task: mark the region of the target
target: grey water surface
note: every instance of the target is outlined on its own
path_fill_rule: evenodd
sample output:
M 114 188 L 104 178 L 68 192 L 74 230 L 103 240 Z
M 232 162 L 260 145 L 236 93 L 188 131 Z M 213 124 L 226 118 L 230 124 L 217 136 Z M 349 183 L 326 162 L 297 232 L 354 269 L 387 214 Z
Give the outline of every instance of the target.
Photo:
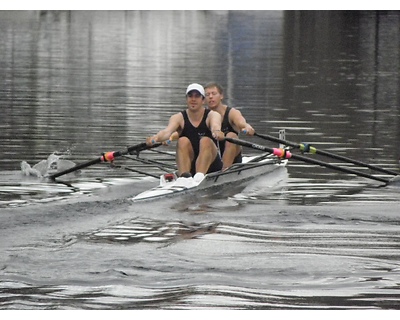
M 395 181 L 386 184 L 372 178 L 380 177 L 390 181 L 394 176 L 353 164 L 346 167 L 371 175 L 371 179 L 291 159 L 286 168 L 258 178 L 245 188 L 229 188 L 147 202 L 132 202 L 133 196 L 157 184 L 158 179 L 136 172 L 143 171 L 158 176 L 162 171 L 133 159 L 119 158 L 113 167 L 103 163 L 89 167 L 55 182 L 43 177 L 49 172 L 98 157 L 104 152 L 119 150 L 139 143 L 165 126 L 170 116 L 185 108 L 185 89 L 189 83 L 221 82 L 225 89 L 225 103 L 239 109 L 258 133 L 277 136 L 279 130 L 285 129 L 287 141 L 310 143 L 317 148 L 399 173 L 400 141 L 400 12 L 394 11 L 0 11 L 0 309 L 398 309 L 400 301 L 400 185 Z M 141 156 L 173 164 L 173 146 L 162 146 L 159 151 L 147 151 Z M 256 137 L 240 136 L 245 140 L 272 147 L 278 144 Z M 308 156 L 341 166 L 340 161 L 328 157 Z M 254 155 L 260 151 L 244 148 L 245 154 Z

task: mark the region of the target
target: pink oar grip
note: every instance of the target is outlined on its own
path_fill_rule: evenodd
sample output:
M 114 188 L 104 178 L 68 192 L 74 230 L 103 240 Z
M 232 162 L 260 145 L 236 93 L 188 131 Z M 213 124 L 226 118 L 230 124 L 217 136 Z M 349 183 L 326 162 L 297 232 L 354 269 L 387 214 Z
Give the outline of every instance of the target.
M 115 159 L 114 156 L 114 152 L 106 152 L 108 153 L 104 153 L 101 159 L 103 162 L 107 162 L 105 161 L 109 162 L 113 161 Z
M 283 148 L 273 148 L 273 154 L 281 158 L 285 158 L 287 159 L 291 158 L 292 155 L 291 155 L 290 151 L 282 149 Z

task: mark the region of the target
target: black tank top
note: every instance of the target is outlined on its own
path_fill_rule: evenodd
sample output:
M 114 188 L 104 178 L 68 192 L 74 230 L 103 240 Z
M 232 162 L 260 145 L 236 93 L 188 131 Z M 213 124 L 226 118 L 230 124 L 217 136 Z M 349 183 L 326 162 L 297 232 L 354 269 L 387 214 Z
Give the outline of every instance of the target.
M 231 125 L 229 121 L 229 114 L 232 108 L 231 107 L 227 107 L 224 114 L 222 122 L 221 129 L 225 135 L 229 132 L 233 132 L 237 134 L 238 136 L 238 133 Z M 223 154 L 225 149 L 225 140 L 221 140 L 223 141 L 219 141 L 219 146 L 221 154 Z M 239 162 L 241 162 L 241 155 L 240 153 L 237 159 L 235 157 L 235 159 L 234 163 Z M 239 158 L 240 155 L 240 160 Z
M 231 107 L 227 107 L 225 111 L 225 113 L 223 117 L 221 128 L 222 132 L 225 134 L 229 132 L 233 132 L 237 134 L 239 133 L 231 126 L 231 125 L 229 121 L 229 114 L 232 108 Z
M 195 154 L 196 159 L 199 153 L 199 149 L 200 139 L 205 136 L 211 138 L 215 143 L 215 140 L 213 139 L 211 130 L 207 127 L 206 120 L 210 110 L 206 108 L 203 117 L 199 125 L 196 127 L 193 126 L 188 117 L 186 110 L 181 112 L 183 116 L 184 120 L 184 126 L 180 136 L 184 136 L 188 138 L 192 144 L 193 150 Z

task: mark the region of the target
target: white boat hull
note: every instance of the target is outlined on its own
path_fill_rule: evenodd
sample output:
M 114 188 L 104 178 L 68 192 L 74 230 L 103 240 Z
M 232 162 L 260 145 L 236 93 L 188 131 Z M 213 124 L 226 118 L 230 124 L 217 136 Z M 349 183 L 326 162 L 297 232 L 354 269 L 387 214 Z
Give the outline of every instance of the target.
M 167 182 L 160 177 L 160 185 L 139 194 L 131 200 L 136 201 L 149 200 L 193 191 L 209 189 L 217 187 L 230 185 L 234 184 L 235 186 L 247 184 L 259 176 L 267 174 L 283 166 L 286 166 L 287 160 L 280 160 L 272 156 L 264 158 L 258 162 L 254 160 L 262 158 L 258 156 L 259 157 L 244 157 L 243 163 L 235 164 L 225 171 L 206 174 L 200 182 L 196 182 L 194 178 L 185 178 L 181 177 L 169 182 Z

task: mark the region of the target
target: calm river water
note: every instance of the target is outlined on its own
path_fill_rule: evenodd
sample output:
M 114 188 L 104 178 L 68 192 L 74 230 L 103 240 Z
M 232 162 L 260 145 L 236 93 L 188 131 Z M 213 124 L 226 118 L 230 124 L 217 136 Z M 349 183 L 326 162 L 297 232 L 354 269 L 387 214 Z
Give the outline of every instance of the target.
M 157 184 L 157 180 L 131 170 L 142 170 L 158 175 L 159 171 L 128 159 L 120 159 L 120 169 L 97 164 L 62 182 L 56 183 L 29 173 L 52 157 L 77 163 L 93 159 L 105 151 L 120 150 L 139 143 L 165 126 L 169 116 L 185 107 L 185 89 L 189 83 L 216 81 L 225 86 L 225 103 L 240 109 L 258 133 L 277 136 L 280 129 L 285 129 L 287 141 L 310 143 L 318 148 L 399 173 L 400 141 L 400 12 L 282 11 L 0 11 L 0 144 L 0 309 L 372 309 L 398 309 L 400 304 L 400 189 L 397 183 L 385 184 L 375 180 L 293 160 L 283 170 L 257 180 L 244 189 L 166 199 L 145 203 L 133 203 L 130 197 Z M 350 163 L 350 168 L 390 180 L 393 176 Z M 241 138 L 271 147 L 277 144 L 257 137 Z M 310 155 L 322 161 L 340 165 L 340 160 Z M 149 151 L 149 156 L 166 161 L 167 155 Z M 245 154 L 257 154 L 257 150 L 245 149 Z M 162 147 L 162 151 L 173 151 L 173 147 Z

